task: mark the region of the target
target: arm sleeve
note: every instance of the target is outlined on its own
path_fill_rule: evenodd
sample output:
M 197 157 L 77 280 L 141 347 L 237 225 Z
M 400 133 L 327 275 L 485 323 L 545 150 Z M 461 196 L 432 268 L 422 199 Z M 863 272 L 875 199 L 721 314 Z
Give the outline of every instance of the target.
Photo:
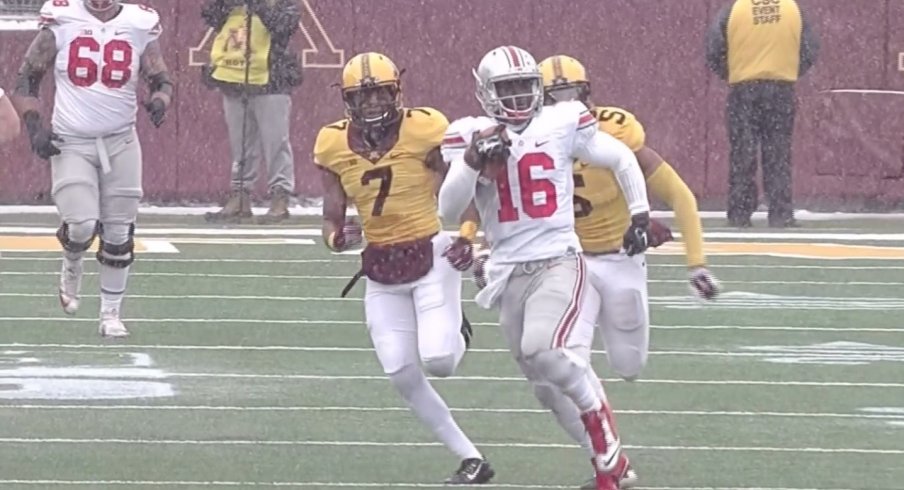
M 709 28 L 706 35 L 706 62 L 711 71 L 712 71 L 723 80 L 728 80 L 728 64 L 727 31 L 728 21 L 732 5 L 732 3 L 723 7 L 718 13 L 716 18 Z
M 802 30 L 800 49 L 800 59 L 799 76 L 802 76 L 810 70 L 817 60 L 820 50 L 820 45 L 819 38 L 808 16 L 802 10 L 801 14 Z
M 696 199 L 691 191 L 683 180 L 667 162 L 663 162 L 647 180 L 651 192 L 674 210 L 676 221 L 681 232 L 684 245 L 687 264 L 690 267 L 704 266 L 706 262 L 703 250 L 702 226 Z
M 444 220 L 457 223 L 475 196 L 475 191 L 478 180 L 479 172 L 473 169 L 464 162 L 463 152 L 451 161 L 449 170 L 441 187 L 438 198 L 439 215 Z
M 644 212 L 649 212 L 650 208 L 647 196 L 645 179 L 636 157 L 630 148 L 613 137 L 598 130 L 594 126 L 580 130 L 578 136 L 578 143 L 575 147 L 573 156 L 592 166 L 608 168 L 612 170 L 627 202 L 629 210 L 632 215 Z

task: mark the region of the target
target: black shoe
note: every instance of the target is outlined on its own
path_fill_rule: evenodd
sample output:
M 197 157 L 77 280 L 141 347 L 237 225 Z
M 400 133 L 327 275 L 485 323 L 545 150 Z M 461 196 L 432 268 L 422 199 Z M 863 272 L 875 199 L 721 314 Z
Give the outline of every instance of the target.
M 495 471 L 491 467 L 488 461 L 484 459 L 474 458 L 470 458 L 462 461 L 461 465 L 454 475 L 444 482 L 449 485 L 467 485 L 488 483 L 495 475 Z
M 732 227 L 739 228 L 750 228 L 753 226 L 750 218 L 741 218 L 733 217 L 728 219 L 728 225 Z
M 460 330 L 466 344 L 466 349 L 469 348 L 473 334 L 473 330 L 471 325 L 469 321 L 462 311 L 462 319 L 461 330 Z
M 787 218 L 772 218 L 770 217 L 768 221 L 771 228 L 798 228 L 802 225 L 793 217 Z

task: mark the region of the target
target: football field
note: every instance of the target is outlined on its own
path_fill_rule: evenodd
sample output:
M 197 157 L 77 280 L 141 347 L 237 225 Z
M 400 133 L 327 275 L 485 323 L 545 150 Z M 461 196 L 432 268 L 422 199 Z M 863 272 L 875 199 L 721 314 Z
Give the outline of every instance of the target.
M 60 488 L 436 488 L 459 464 L 406 410 L 381 372 L 363 324 L 363 280 L 345 300 L 338 294 L 357 268 L 357 254 L 333 255 L 324 250 L 315 227 L 277 227 L 261 236 L 260 228 L 217 229 L 164 223 L 139 229 L 139 251 L 124 308 L 131 338 L 107 342 L 97 336 L 97 263 L 87 259 L 82 308 L 76 318 L 62 315 L 55 295 L 59 263 L 51 226 L 7 225 L 0 234 L 0 489 Z M 630 384 L 613 378 L 601 349 L 593 358 L 616 411 L 623 442 L 646 489 L 885 490 L 904 488 L 904 227 L 900 222 L 843 222 L 814 223 L 788 232 L 708 228 L 711 269 L 722 280 L 725 294 L 718 302 L 702 307 L 689 298 L 680 243 L 649 255 L 652 332 L 651 356 L 642 380 Z M 465 280 L 465 309 L 475 326 L 475 339 L 455 378 L 434 381 L 460 423 L 496 468 L 493 488 L 577 488 L 589 475 L 589 461 L 538 404 L 505 348 L 492 313 L 475 307 L 471 280 Z

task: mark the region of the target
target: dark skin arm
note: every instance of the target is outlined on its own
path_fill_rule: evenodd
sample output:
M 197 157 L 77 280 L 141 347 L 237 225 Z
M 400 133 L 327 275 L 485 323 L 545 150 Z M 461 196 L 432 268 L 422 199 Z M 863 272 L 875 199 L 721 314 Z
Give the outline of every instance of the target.
M 323 199 L 323 210 L 322 233 L 324 242 L 328 243 L 329 237 L 343 228 L 346 219 L 347 197 L 338 175 L 319 166 L 320 170 L 324 194 Z
M 15 88 L 10 97 L 13 104 L 21 116 L 29 112 L 39 113 L 40 105 L 38 98 L 41 83 L 45 74 L 52 68 L 57 52 L 55 37 L 52 31 L 48 29 L 41 29 L 33 40 L 26 53 L 25 58 L 18 71 Z
M 173 87 L 169 80 L 168 70 L 163 57 L 159 43 L 156 39 L 147 45 L 140 61 L 140 70 L 143 77 L 152 89 L 151 100 L 158 98 L 168 107 L 171 103 L 173 92 Z
M 653 149 L 647 146 L 644 146 L 634 153 L 637 159 L 645 178 L 649 178 L 659 167 L 664 161 L 660 154 Z
M 440 147 L 436 147 L 428 153 L 425 159 L 425 166 L 433 172 L 434 182 L 434 194 L 438 195 L 440 188 L 449 168 L 448 164 L 444 160 L 440 151 Z

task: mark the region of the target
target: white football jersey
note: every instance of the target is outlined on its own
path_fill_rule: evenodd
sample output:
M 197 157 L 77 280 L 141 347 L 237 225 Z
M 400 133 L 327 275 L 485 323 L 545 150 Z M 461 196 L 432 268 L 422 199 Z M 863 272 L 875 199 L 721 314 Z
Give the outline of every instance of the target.
M 140 75 L 140 59 L 148 44 L 156 40 L 162 31 L 159 14 L 151 8 L 134 4 L 123 4 L 120 13 L 107 23 L 102 22 L 87 10 L 82 0 L 48 0 L 40 10 L 40 27 L 53 31 L 56 41 L 57 53 L 54 70 L 56 89 L 52 125 L 57 134 L 84 137 L 99 137 L 125 131 L 135 124 L 138 109 L 137 92 Z
M 575 232 L 573 198 L 574 184 L 573 175 L 574 149 L 598 132 L 597 121 L 584 105 L 575 100 L 545 107 L 520 134 L 509 130 L 508 135 L 512 143 L 506 172 L 492 181 L 480 177 L 475 194 L 475 200 L 487 240 L 492 249 L 492 261 L 499 264 L 509 264 L 554 258 L 581 251 L 580 241 Z M 474 133 L 499 124 L 489 117 L 467 117 L 455 121 L 449 126 L 442 148 L 444 160 L 451 163 L 465 151 Z

